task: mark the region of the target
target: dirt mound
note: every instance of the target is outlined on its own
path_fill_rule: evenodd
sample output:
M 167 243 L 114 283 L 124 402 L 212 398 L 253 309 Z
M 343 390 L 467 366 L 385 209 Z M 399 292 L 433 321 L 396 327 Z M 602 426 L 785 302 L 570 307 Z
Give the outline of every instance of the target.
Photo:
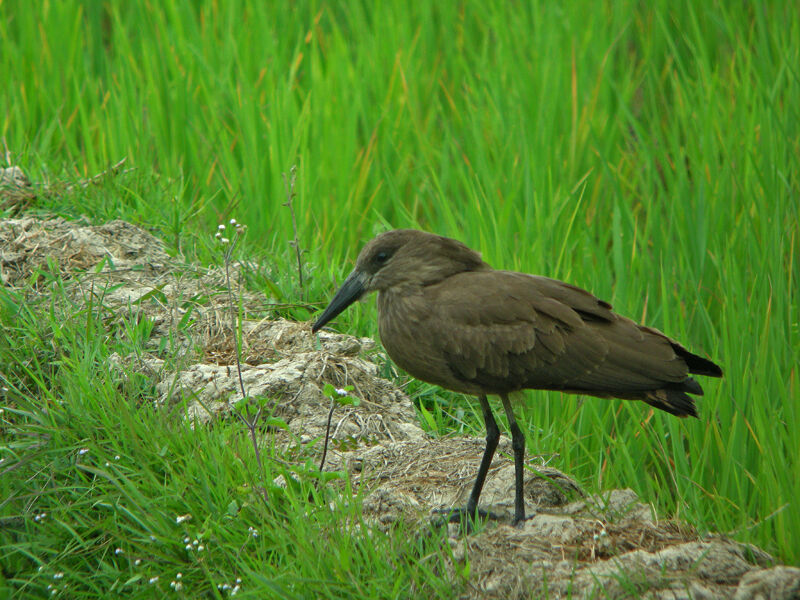
M 325 433 L 331 399 L 323 393 L 324 384 L 329 383 L 337 387 L 353 386 L 352 394 L 360 399 L 359 405 L 338 407 L 335 411 L 331 429 L 331 440 L 375 443 L 419 438 L 425 435 L 417 424 L 413 407 L 407 397 L 385 380 L 378 377 L 376 364 L 350 354 L 364 346 L 357 339 L 328 333 L 318 349 L 310 349 L 312 335 L 308 325 L 280 320 L 262 323 L 250 332 L 250 337 L 258 339 L 259 344 L 271 349 L 272 361 L 254 365 L 242 364 L 242 379 L 249 396 L 253 398 L 266 398 L 265 415 L 280 419 L 287 424 L 292 438 L 302 443 L 321 436 Z M 139 357 L 111 357 L 115 367 L 147 373 L 156 383 L 157 403 L 173 403 L 186 400 L 186 418 L 204 423 L 214 418 L 227 416 L 241 398 L 236 366 L 195 362 L 175 372 L 163 359 L 146 355 Z M 294 352 L 281 345 L 281 339 L 293 339 L 288 345 Z M 297 341 L 307 337 L 308 345 Z
M 510 527 L 514 486 L 510 442 L 503 438 L 486 482 L 481 505 L 499 517 L 476 534 L 465 535 L 454 525 L 448 525 L 452 572 L 463 573 L 468 560 L 470 572 L 464 598 L 590 597 L 637 598 L 800 598 L 800 569 L 778 566 L 764 551 L 717 536 L 702 538 L 689 526 L 660 518 L 630 490 L 613 490 L 590 496 L 567 475 L 532 461 L 525 483 L 526 504 L 532 516 L 519 527 Z M 245 321 L 242 327 L 243 353 L 242 377 L 250 398 L 262 398 L 265 413 L 286 425 L 266 432 L 285 444 L 302 445 L 322 438 L 332 402 L 324 386 L 351 387 L 360 404 L 335 408 L 331 431 L 332 446 L 326 468 L 348 470 L 354 488 L 364 493 L 363 515 L 386 530 L 401 520 L 425 532 L 431 521 L 442 519 L 435 511 L 465 504 L 485 445 L 482 439 L 461 437 L 433 438 L 421 430 L 411 400 L 393 384 L 379 376 L 383 359 L 372 340 L 324 332 L 312 336 L 309 324 L 263 319 Z M 52 273 L 64 279 L 63 291 L 72 302 L 98 302 L 108 319 L 150 320 L 153 330 L 151 351 L 138 356 L 112 356 L 109 366 L 125 376 L 143 372 L 155 383 L 155 402 L 179 407 L 197 426 L 230 413 L 241 399 L 236 367 L 234 336 L 222 272 L 189 265 L 169 256 L 157 238 L 121 220 L 97 226 L 81 222 L 24 218 L 0 221 L 0 279 L 3 285 L 33 293 L 51 293 Z M 246 315 L 263 313 L 270 304 L 263 296 L 244 292 L 238 296 Z M 168 356 L 159 351 L 157 340 L 166 336 L 176 343 Z

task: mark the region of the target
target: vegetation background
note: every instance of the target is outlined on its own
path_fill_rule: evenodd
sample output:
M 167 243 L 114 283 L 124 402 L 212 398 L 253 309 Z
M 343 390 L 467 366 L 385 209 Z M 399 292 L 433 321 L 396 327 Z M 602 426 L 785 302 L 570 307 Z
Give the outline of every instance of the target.
M 417 227 L 460 239 L 481 252 L 490 264 L 569 280 L 610 301 L 617 310 L 663 330 L 724 367 L 725 379 L 705 382 L 699 420 L 679 420 L 637 404 L 531 392 L 520 412 L 531 447 L 592 490 L 629 486 L 664 514 L 762 546 L 785 562 L 800 563 L 799 319 L 800 23 L 795 0 L 753 3 L 681 0 L 583 2 L 233 2 L 0 1 L 0 136 L 33 181 L 90 177 L 125 156 L 135 170 L 96 189 L 52 196 L 35 211 L 102 221 L 120 217 L 159 231 L 173 250 L 206 263 L 220 258 L 211 240 L 217 224 L 233 217 L 250 228 L 242 254 L 274 265 L 262 289 L 295 307 L 288 315 L 309 320 L 303 302 L 324 303 L 347 273 L 362 243 L 386 228 Z M 102 367 L 107 354 L 142 343 L 133 335 L 93 335 L 85 316 L 25 305 L 13 291 L 3 289 L 1 306 L 0 518 L 23 519 L 22 529 L 0 529 L 0 589 L 21 594 L 102 597 L 110 590 L 142 597 L 166 593 L 247 596 L 397 597 L 424 588 L 430 596 L 452 597 L 459 585 L 440 581 L 433 566 L 439 545 L 424 548 L 432 560 L 406 563 L 408 536 L 351 536 L 340 525 L 357 506 L 309 513 L 301 492 L 287 491 L 282 517 L 239 496 L 253 464 L 238 422 L 194 432 L 179 419 L 147 406 L 148 385 L 120 391 Z M 472 400 L 412 382 L 409 388 L 434 431 L 484 433 Z M 298 165 L 295 211 L 307 282 L 299 287 L 290 243 L 294 235 L 281 175 Z M 366 303 L 339 318 L 341 331 L 376 337 L 374 306 Z M 86 477 L 71 457 L 84 447 L 98 463 L 120 461 L 116 477 Z M 184 551 L 184 536 L 214 539 L 213 561 Z M 193 522 L 178 527 L 174 515 L 194 514 Z

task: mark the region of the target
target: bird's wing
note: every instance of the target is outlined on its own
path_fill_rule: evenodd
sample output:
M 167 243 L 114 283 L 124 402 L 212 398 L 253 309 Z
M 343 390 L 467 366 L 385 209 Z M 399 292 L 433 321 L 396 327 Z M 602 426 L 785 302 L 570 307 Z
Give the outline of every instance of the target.
M 524 388 L 561 389 L 603 395 L 637 395 L 639 391 L 655 388 L 668 381 L 681 381 L 686 378 L 686 367 L 671 348 L 669 340 L 658 332 L 651 334 L 631 321 L 613 313 L 610 306 L 585 290 L 551 279 L 504 271 L 461 273 L 425 290 L 429 306 L 434 307 L 429 324 L 438 330 L 434 333 L 439 352 L 455 376 L 491 391 L 501 392 Z

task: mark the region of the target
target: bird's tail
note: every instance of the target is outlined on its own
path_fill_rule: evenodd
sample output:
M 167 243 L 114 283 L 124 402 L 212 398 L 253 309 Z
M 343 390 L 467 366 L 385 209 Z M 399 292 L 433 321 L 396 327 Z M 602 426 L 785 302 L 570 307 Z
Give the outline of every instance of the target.
M 645 392 L 641 400 L 654 407 L 679 417 L 698 416 L 697 409 L 693 398 L 688 393 L 703 395 L 703 391 L 700 385 L 692 378 L 689 378 L 683 382 L 662 389 Z
M 670 339 L 670 343 L 678 356 L 683 359 L 688 367 L 690 373 L 700 375 L 715 377 L 723 377 L 723 370 L 715 363 L 698 355 L 694 354 L 676 342 Z M 702 395 L 702 389 L 698 384 L 699 392 L 695 392 L 688 390 L 691 393 L 698 393 Z

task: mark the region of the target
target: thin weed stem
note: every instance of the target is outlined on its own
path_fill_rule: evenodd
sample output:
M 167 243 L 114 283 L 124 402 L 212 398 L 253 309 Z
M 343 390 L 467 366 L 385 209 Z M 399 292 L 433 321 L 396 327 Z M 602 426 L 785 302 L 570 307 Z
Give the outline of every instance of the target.
M 288 181 L 286 174 L 282 172 L 287 201 L 283 204 L 290 209 L 294 235 L 294 239 L 290 244 L 294 247 L 296 254 L 299 284 L 302 293 L 304 294 L 304 287 L 302 263 L 302 250 L 300 245 L 296 217 L 293 205 L 293 200 L 296 196 L 295 187 L 297 168 L 294 164 L 290 169 Z
M 240 315 L 235 306 L 230 273 L 230 265 L 234 249 L 241 236 L 246 228 L 231 218 L 230 224 L 236 227 L 231 239 L 226 238 L 221 235 L 225 227 L 221 225 L 216 237 L 225 245 L 224 259 L 226 287 L 231 314 L 231 320 L 234 337 L 236 367 L 242 400 L 246 400 L 248 396 L 244 385 L 241 364 L 241 326 Z M 268 502 L 268 493 L 264 480 L 264 471 L 263 464 L 256 434 L 257 425 L 261 416 L 262 408 L 260 404 L 252 419 L 248 419 L 238 410 L 233 411 L 237 418 L 244 423 L 248 430 L 260 476 L 262 480 L 262 492 L 265 502 Z

